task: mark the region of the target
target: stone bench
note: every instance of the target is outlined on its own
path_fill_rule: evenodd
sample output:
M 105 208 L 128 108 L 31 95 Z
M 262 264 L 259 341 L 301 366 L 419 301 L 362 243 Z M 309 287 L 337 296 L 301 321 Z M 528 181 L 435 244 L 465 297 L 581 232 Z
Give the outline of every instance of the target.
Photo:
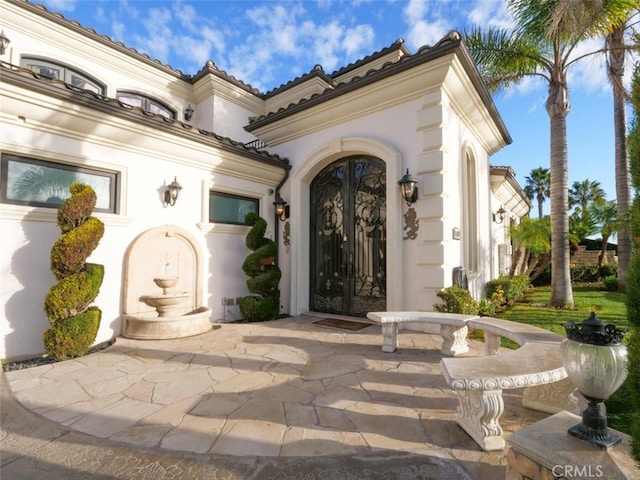
M 503 449 L 505 445 L 499 420 L 504 410 L 502 389 L 525 388 L 523 396 L 523 407 L 550 413 L 556 413 L 563 410 L 577 411 L 577 401 L 573 394 L 575 388 L 567 379 L 560 354 L 560 344 L 564 337 L 537 327 L 501 319 L 484 317 L 466 320 L 466 325 L 471 328 L 481 329 L 484 333 L 487 357 L 443 358 L 440 363 L 447 384 L 457 393 L 459 404 L 456 414 L 456 422 L 485 450 Z M 500 354 L 500 339 L 503 335 L 519 344 L 520 348 Z
M 440 325 L 440 335 L 443 341 L 441 349 L 442 354 L 448 356 L 454 356 L 468 351 L 468 346 L 466 340 L 468 321 L 481 318 L 479 316 L 434 312 L 371 312 L 367 314 L 367 318 L 382 326 L 383 343 L 382 351 L 388 353 L 396 351 L 398 343 L 398 325 L 404 323 L 418 323 L 436 325 Z

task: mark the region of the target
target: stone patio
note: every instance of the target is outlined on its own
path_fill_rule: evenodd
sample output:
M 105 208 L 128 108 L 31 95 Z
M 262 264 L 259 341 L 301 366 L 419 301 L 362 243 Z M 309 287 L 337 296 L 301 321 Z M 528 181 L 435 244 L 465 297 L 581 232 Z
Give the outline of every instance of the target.
M 403 332 L 397 352 L 382 353 L 380 325 L 373 325 L 356 332 L 314 325 L 315 316 L 300 316 L 264 323 L 222 324 L 208 333 L 183 339 L 146 341 L 120 338 L 109 349 L 74 360 L 4 373 L 14 398 L 28 410 L 27 414 L 44 417 L 69 434 L 89 436 L 91 443 L 105 441 L 115 451 L 134 452 L 147 458 L 198 458 L 202 465 L 251 458 L 274 465 L 296 465 L 308 472 L 336 470 L 331 478 L 379 478 L 371 475 L 341 477 L 336 468 L 349 465 L 361 473 L 372 460 L 390 461 L 386 478 L 504 478 L 506 451 L 484 452 L 455 423 L 456 398 L 439 371 L 441 337 L 420 332 Z M 547 416 L 521 407 L 521 389 L 505 392 L 505 412 L 501 420 L 506 436 Z M 3 473 L 27 460 L 20 451 L 12 452 L 10 443 L 2 459 Z M 435 463 L 449 476 L 421 476 L 419 469 Z M 482 355 L 484 345 L 471 341 L 469 355 Z M 16 433 L 7 428 L 3 401 L 3 442 Z M 11 453 L 21 460 L 4 462 Z M 255 477 L 260 478 L 304 478 L 295 476 Z

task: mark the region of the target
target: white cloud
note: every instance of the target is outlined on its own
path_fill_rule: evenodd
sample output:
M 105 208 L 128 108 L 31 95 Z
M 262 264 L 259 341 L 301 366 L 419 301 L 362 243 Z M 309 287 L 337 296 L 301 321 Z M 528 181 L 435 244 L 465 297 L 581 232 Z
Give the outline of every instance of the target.
M 441 39 L 447 32 L 453 28 L 449 20 L 435 16 L 428 18 L 428 9 L 429 3 L 425 0 L 410 0 L 404 9 L 403 14 L 406 22 L 409 29 L 406 38 L 408 46 L 415 51 L 422 46 L 427 45 L 432 45 Z
M 369 25 L 357 25 L 356 27 L 348 29 L 345 33 L 342 44 L 347 55 L 359 54 L 364 49 L 370 47 L 374 41 L 375 35 L 373 28 Z
M 468 19 L 471 25 L 487 28 L 492 27 L 492 28 L 509 29 L 513 27 L 513 21 L 507 9 L 507 4 L 502 0 L 477 0 L 474 8 L 472 8 L 468 15 Z M 465 1 L 463 5 L 468 4 Z
M 49 10 L 56 11 L 71 11 L 75 10 L 77 0 L 45 0 L 42 2 L 46 5 Z
M 170 10 L 162 8 L 150 8 L 142 23 L 144 30 L 144 34 L 138 34 L 134 35 L 134 39 L 137 45 L 152 58 L 158 59 L 163 62 L 168 62 L 171 45 L 175 40 L 170 26 L 170 22 L 172 18 Z

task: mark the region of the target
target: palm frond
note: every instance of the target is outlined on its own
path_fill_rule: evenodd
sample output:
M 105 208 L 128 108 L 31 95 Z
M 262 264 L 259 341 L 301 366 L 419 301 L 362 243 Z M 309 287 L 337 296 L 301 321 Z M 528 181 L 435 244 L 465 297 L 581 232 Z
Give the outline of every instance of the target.
M 543 46 L 538 42 L 526 37 L 520 37 L 504 29 L 489 29 L 485 31 L 477 27 L 463 31 L 463 37 L 472 57 L 489 89 L 493 91 L 508 87 L 517 83 L 527 76 L 542 76 L 547 78 L 543 72 L 548 71 L 551 66 L 545 56 Z

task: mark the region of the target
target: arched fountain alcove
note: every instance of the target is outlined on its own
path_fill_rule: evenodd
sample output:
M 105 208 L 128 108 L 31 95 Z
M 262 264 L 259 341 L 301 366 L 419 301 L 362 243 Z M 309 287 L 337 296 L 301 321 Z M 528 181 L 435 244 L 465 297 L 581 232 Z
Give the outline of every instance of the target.
M 122 335 L 127 338 L 142 339 L 165 339 L 186 337 L 203 333 L 213 328 L 210 321 L 211 310 L 203 304 L 203 254 L 194 236 L 187 231 L 174 225 L 165 225 L 145 231 L 133 241 L 126 252 L 124 270 L 123 294 Z

